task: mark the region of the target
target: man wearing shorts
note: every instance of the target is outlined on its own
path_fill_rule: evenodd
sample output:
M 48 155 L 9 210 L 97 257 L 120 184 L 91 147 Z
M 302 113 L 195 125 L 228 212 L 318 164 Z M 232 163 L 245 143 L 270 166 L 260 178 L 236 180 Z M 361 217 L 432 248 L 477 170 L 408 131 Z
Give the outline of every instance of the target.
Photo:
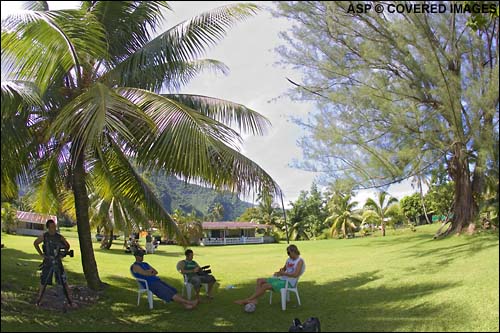
M 208 284 L 207 298 L 211 299 L 213 298 L 212 291 L 214 285 L 216 281 L 215 277 L 210 274 L 201 274 L 201 268 L 196 261 L 193 260 L 194 254 L 191 249 L 187 249 L 185 252 L 186 259 L 179 262 L 178 267 L 179 271 L 187 276 L 188 282 L 192 284 L 196 292 L 196 297 L 199 301 L 199 295 L 201 284 Z
M 236 304 L 244 305 L 250 303 L 257 304 L 257 298 L 264 294 L 267 290 L 271 290 L 278 292 L 285 287 L 287 280 L 292 289 L 296 284 L 298 279 L 304 271 L 305 267 L 304 261 L 300 256 L 300 252 L 294 244 L 287 247 L 287 253 L 289 257 L 286 262 L 284 267 L 280 268 L 279 272 L 275 272 L 273 277 L 269 278 L 261 278 L 257 279 L 256 292 L 249 297 L 245 299 L 235 301 Z
M 70 306 L 75 306 L 71 299 L 71 294 L 67 282 L 66 274 L 59 254 L 60 250 L 69 250 L 70 245 L 64 237 L 58 233 L 55 221 L 49 218 L 46 223 L 47 232 L 38 237 L 33 243 L 35 248 L 39 255 L 43 257 L 43 261 L 41 266 L 42 270 L 38 298 L 36 304 L 38 306 L 40 305 L 41 299 L 47 285 L 52 285 L 54 277 L 55 276 L 57 284 L 62 285 Z M 39 248 L 42 242 L 43 251 Z

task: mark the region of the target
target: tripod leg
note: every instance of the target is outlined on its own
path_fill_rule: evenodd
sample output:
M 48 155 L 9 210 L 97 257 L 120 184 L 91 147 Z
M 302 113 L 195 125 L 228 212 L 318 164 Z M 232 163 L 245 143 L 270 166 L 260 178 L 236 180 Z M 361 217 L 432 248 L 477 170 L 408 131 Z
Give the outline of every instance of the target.
M 63 289 L 64 294 L 67 300 L 69 305 L 72 306 L 73 304 L 69 295 L 69 289 L 68 291 L 69 286 L 68 286 L 66 281 L 63 278 L 62 267 L 57 266 L 55 271 L 56 275 L 56 279 L 57 283 L 61 285 Z
M 36 303 L 37 306 L 39 306 L 44 294 L 49 281 L 51 280 L 54 269 L 52 266 L 51 266 L 41 288 L 38 299 Z M 42 270 L 42 275 L 43 273 L 43 268 Z
M 44 293 L 46 289 L 47 284 L 43 284 L 41 288 L 42 288 L 40 292 L 40 294 L 36 303 L 37 306 L 39 306 L 42 299 Z
M 73 304 L 73 303 L 70 298 L 68 289 L 69 287 L 66 282 L 65 284 L 64 282 L 63 286 L 63 290 L 69 305 L 72 306 Z

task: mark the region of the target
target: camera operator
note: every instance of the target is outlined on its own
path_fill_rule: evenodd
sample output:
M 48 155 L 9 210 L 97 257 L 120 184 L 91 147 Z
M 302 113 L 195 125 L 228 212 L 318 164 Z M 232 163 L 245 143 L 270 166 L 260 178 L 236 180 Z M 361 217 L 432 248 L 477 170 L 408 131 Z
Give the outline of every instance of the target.
M 208 273 L 211 273 L 211 271 L 204 272 L 197 262 L 193 260 L 194 254 L 191 249 L 187 249 L 185 252 L 186 259 L 179 262 L 178 267 L 179 271 L 183 274 L 187 274 L 188 282 L 192 284 L 196 292 L 196 296 L 199 301 L 199 296 L 200 288 L 202 283 L 208 283 L 208 292 L 207 296 L 209 299 L 213 299 L 212 293 L 212 289 L 216 281 L 215 277 Z
M 56 225 L 54 220 L 50 219 L 45 223 L 48 230 L 34 241 L 34 246 L 38 253 L 44 258 L 42 264 L 41 283 L 38 296 L 37 305 L 40 303 L 46 285 L 52 285 L 53 277 L 54 273 L 56 273 L 56 283 L 64 286 L 70 307 L 73 305 L 69 288 L 67 284 L 66 274 L 63 267 L 61 257 L 62 259 L 61 251 L 69 251 L 70 245 L 65 238 L 56 231 Z M 39 246 L 43 241 L 43 253 Z

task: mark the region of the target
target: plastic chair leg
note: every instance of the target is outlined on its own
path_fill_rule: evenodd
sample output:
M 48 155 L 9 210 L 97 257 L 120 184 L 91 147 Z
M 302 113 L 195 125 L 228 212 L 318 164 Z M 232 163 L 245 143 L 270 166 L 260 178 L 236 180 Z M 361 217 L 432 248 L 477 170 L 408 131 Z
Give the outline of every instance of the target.
M 280 290 L 281 294 L 281 300 L 282 310 L 285 311 L 286 309 L 287 291 L 286 289 L 282 289 Z
M 149 308 L 152 309 L 153 309 L 153 295 L 151 291 L 148 291 L 147 294 L 148 294 L 148 298 Z

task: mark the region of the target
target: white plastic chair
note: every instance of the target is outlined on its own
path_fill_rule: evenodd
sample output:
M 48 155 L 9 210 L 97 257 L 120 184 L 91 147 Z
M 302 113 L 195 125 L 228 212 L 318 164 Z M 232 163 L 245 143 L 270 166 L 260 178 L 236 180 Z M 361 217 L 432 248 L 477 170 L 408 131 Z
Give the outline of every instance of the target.
M 150 309 L 153 309 L 153 294 L 149 289 L 148 283 L 147 280 L 135 277 L 131 269 L 132 276 L 135 278 L 138 285 L 138 292 L 137 305 L 141 304 L 140 303 L 141 293 L 147 293 L 147 297 Z
M 177 265 L 177 270 L 182 274 L 183 278 L 182 292 L 182 296 L 184 296 L 184 290 L 186 290 L 187 298 L 189 300 L 191 300 L 192 291 L 194 288 L 194 286 L 189 282 L 188 281 L 188 276 L 187 274 L 183 274 L 181 270 L 180 265 L 182 261 L 179 261 Z M 203 286 L 204 284 L 205 292 L 207 295 L 208 293 L 208 283 L 202 283 Z
M 282 310 L 285 311 L 286 309 L 286 305 L 287 301 L 290 301 L 290 292 L 294 292 L 296 294 L 298 306 L 299 305 L 300 307 L 301 303 L 300 298 L 298 290 L 298 285 L 300 278 L 303 274 L 305 271 L 305 262 L 303 262 L 302 270 L 296 281 L 295 287 L 291 287 L 288 280 L 286 280 L 285 287 L 280 289 Z M 270 290 L 270 295 L 269 304 L 272 304 L 273 289 Z

